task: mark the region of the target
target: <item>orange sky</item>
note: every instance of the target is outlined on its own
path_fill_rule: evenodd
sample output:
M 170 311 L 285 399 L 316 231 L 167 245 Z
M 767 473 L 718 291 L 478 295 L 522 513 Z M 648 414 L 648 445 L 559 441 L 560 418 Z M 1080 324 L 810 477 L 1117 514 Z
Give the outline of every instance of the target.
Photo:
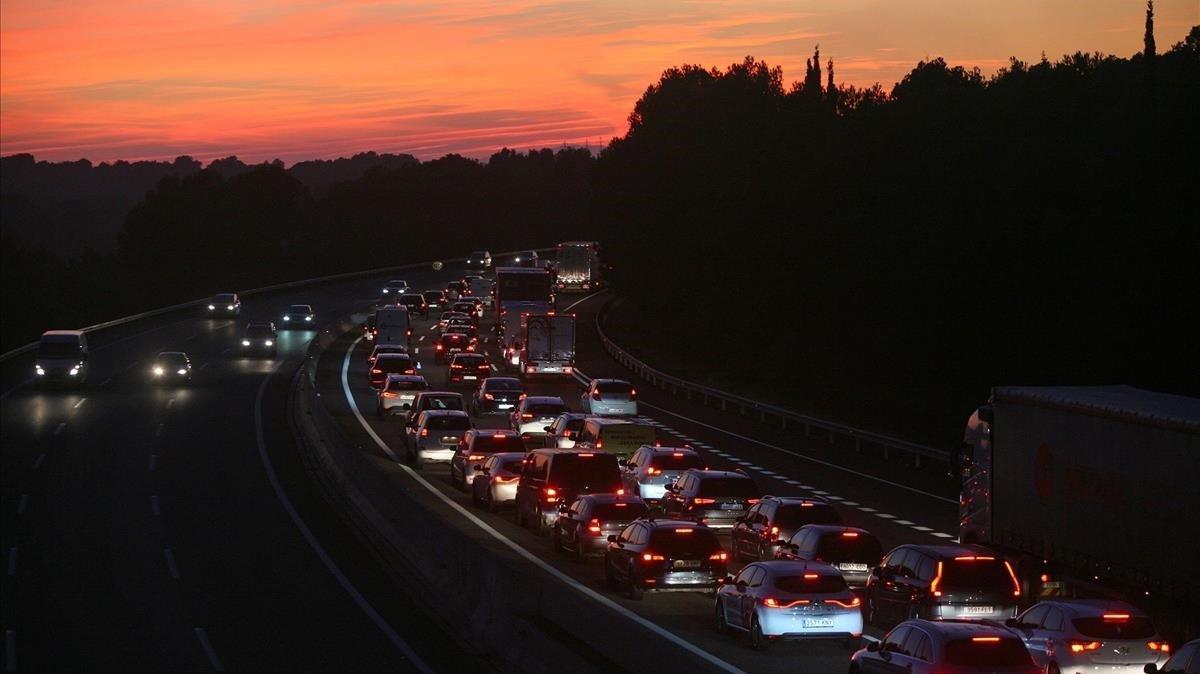
M 358 151 L 408 152 L 426 160 L 452 151 L 483 158 L 503 146 L 523 148 L 604 142 L 626 130 L 626 118 L 638 96 L 666 67 L 686 63 L 723 67 L 749 54 L 783 66 L 787 81 L 802 78 L 804 60 L 819 41 L 823 57 L 833 57 L 838 82 L 889 87 L 921 58 L 938 56 L 991 73 L 1013 55 L 1026 60 L 1080 50 L 1128 55 L 1141 50 L 1144 3 L 1139 0 L 835 0 L 786 2 L 638 0 L 552 2 L 333 0 L 4 0 L 0 5 L 0 154 L 30 152 L 45 160 L 169 159 L 184 153 L 205 160 L 235 154 L 247 161 L 347 156 Z M 1159 51 L 1167 49 L 1200 21 L 1198 0 L 1158 0 L 1156 25 Z

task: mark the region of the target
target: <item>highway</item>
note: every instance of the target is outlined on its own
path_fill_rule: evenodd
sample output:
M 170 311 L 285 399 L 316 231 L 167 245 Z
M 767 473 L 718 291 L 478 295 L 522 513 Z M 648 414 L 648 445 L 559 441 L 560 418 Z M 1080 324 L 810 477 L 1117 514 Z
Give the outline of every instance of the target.
M 287 421 L 286 392 L 313 332 L 281 330 L 278 359 L 244 359 L 235 353 L 241 325 L 250 318 L 275 318 L 287 303 L 312 303 L 323 325 L 339 316 L 369 310 L 385 277 L 345 281 L 246 298 L 239 320 L 211 320 L 199 315 L 176 314 L 94 334 L 91 383 L 85 391 L 40 391 L 27 384 L 29 364 L 3 364 L 3 476 L 0 481 L 4 534 L 3 620 L 10 661 L 16 669 L 327 670 L 473 671 L 489 668 L 431 619 L 405 587 L 398 587 L 323 501 L 304 473 Z M 580 614 L 586 618 L 589 602 L 606 601 L 658 626 L 663 638 L 685 643 L 720 670 L 844 672 L 849 655 L 840 644 L 779 643 L 763 654 L 714 631 L 711 598 L 698 594 L 653 595 L 636 602 L 605 591 L 599 561 L 577 564 L 555 554 L 548 541 L 515 526 L 510 513 L 490 514 L 472 507 L 467 496 L 450 485 L 446 468 L 435 465 L 418 477 L 388 455 L 401 449 L 401 422 L 377 419 L 363 368 L 368 346 L 355 330 L 339 337 L 318 360 L 317 391 L 353 443 L 378 459 L 371 464 L 397 488 L 422 499 L 440 516 L 429 527 L 452 527 L 485 537 L 500 555 L 523 549 L 514 562 L 578 585 Z M 957 500 L 935 473 L 836 449 L 795 429 L 786 431 L 640 387 L 642 419 L 656 426 L 663 444 L 691 444 L 715 467 L 741 468 L 755 478 L 763 494 L 816 494 L 832 499 L 846 523 L 874 531 L 885 545 L 949 540 L 956 529 Z M 605 297 L 568 296 L 579 323 L 577 368 L 584 377 L 628 375 L 601 350 L 593 320 Z M 191 387 L 156 388 L 145 381 L 148 362 L 158 350 L 186 350 L 198 372 Z M 425 376 L 435 389 L 443 384 L 446 368 L 433 363 L 431 320 L 418 319 L 414 336 Z M 531 383 L 531 392 L 562 397 L 577 409 L 582 380 L 562 378 Z M 462 269 L 394 274 L 418 288 L 441 287 Z M 502 426 L 504 417 L 476 418 L 479 427 Z M 480 332 L 490 336 L 490 311 Z

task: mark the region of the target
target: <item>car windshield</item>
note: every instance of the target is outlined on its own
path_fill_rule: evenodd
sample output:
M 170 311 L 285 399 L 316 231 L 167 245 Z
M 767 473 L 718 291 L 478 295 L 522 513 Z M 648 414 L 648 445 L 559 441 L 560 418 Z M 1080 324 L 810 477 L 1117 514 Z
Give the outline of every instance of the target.
M 54 341 L 56 342 L 43 342 L 39 344 L 38 353 L 38 357 L 53 358 L 63 358 L 76 357 L 81 353 L 81 349 L 78 343 Z
M 476 436 L 470 451 L 477 451 L 489 453 L 510 452 L 524 452 L 525 448 L 524 443 L 519 436 L 503 434 L 497 435 L 484 435 Z
M 622 394 L 629 395 L 633 387 L 629 383 L 615 382 L 602 382 L 597 385 L 599 392 L 607 394 Z
M 308 313 L 310 309 L 305 305 L 291 305 L 288 311 L 291 313 Z
M 1013 591 L 1013 581 L 1001 559 L 956 559 L 943 564 L 943 587 L 1002 592 Z
M 219 294 L 214 297 L 215 303 L 223 303 L 227 304 L 236 302 L 236 297 L 232 294 Z
M 595 453 L 589 455 L 563 454 L 554 458 L 552 482 L 567 489 L 587 489 L 597 492 L 611 492 L 620 487 L 621 479 L 615 455 Z
M 428 387 L 425 382 L 421 381 L 395 380 L 388 381 L 387 390 L 390 391 L 405 391 L 422 390 Z
M 462 410 L 462 400 L 457 396 L 431 396 L 426 398 L 423 404 L 424 409 L 443 410 Z
M 699 526 L 679 528 L 659 528 L 652 532 L 649 541 L 648 548 L 660 554 L 674 558 L 684 558 L 707 557 L 711 554 L 720 550 L 721 546 L 713 530 Z
M 1146 639 L 1155 635 L 1156 631 L 1153 624 L 1149 618 L 1144 616 L 1112 617 L 1114 615 L 1124 616 L 1129 614 L 1110 614 L 1110 618 L 1098 617 L 1081 617 L 1072 619 L 1072 623 L 1082 636 L 1099 639 L 1117 640 L 1122 639 Z
M 473 302 L 460 302 L 453 305 L 453 310 L 457 312 L 461 312 L 466 313 L 470 312 L 474 310 L 475 306 Z
M 841 522 L 838 514 L 832 507 L 824 505 L 803 506 L 799 504 L 784 504 L 777 510 L 775 525 L 786 528 L 797 528 L 806 524 L 835 524 Z
M 598 519 L 605 520 L 622 520 L 631 521 L 647 514 L 648 509 L 645 503 L 607 503 L 597 504 L 592 511 L 592 516 Z
M 248 326 L 246 330 L 245 335 L 250 338 L 267 338 L 272 336 L 272 332 L 270 328 L 266 326 Z
M 857 532 L 857 536 L 845 536 L 839 531 L 822 536 L 816 554 L 819 558 L 829 562 L 841 562 L 864 563 L 871 565 L 877 565 L 883 556 L 881 546 L 877 538 L 871 535 Z
M 160 354 L 156 359 L 157 364 L 168 366 L 181 366 L 186 363 L 186 359 L 183 354 L 173 353 L 169 353 L 165 354 Z
M 704 461 L 696 454 L 689 452 L 684 452 L 677 454 L 660 454 L 653 457 L 650 464 L 653 467 L 665 470 L 685 470 L 691 468 L 704 468 Z
M 532 404 L 525 407 L 525 412 L 538 417 L 554 417 L 566 411 L 565 406 L 558 404 Z
M 748 478 L 714 478 L 702 479 L 698 495 L 709 497 L 738 497 L 753 498 L 760 495 L 753 481 Z
M 807 577 L 802 574 L 797 575 L 779 576 L 774 579 L 774 586 L 781 591 L 798 594 L 827 594 L 844 592 L 848 589 L 844 579 L 841 575 L 813 574 L 817 578 Z
M 473 259 L 486 257 L 487 255 L 486 251 L 473 251 L 470 256 Z
M 986 667 L 1018 666 L 1032 664 L 1031 658 L 1023 643 L 1019 639 L 999 636 L 997 641 L 976 641 L 969 638 L 956 639 L 948 642 L 945 648 L 945 664 L 959 666 Z M 993 637 L 980 637 L 984 639 L 990 639 Z
M 451 416 L 443 416 L 439 415 L 430 417 L 426 420 L 425 427 L 431 430 L 442 431 L 465 431 L 470 429 L 470 420 L 468 417 L 455 415 Z
M 488 391 L 519 391 L 523 390 L 523 386 L 518 380 L 512 379 L 503 379 L 491 378 L 485 381 L 484 387 Z
M 521 472 L 523 465 L 524 458 L 517 458 L 515 459 L 510 459 L 503 462 L 500 469 L 507 472 L 514 473 Z

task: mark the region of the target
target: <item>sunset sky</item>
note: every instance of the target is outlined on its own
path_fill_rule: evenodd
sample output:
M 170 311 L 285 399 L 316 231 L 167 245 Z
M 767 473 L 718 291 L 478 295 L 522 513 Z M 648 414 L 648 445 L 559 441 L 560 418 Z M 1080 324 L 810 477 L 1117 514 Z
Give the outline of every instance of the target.
M 503 146 L 521 149 L 602 143 L 626 130 L 626 118 L 638 96 L 669 66 L 687 63 L 724 67 L 749 55 L 783 66 L 787 82 L 802 78 L 804 60 L 819 42 L 823 58 L 833 57 L 838 82 L 889 87 L 922 58 L 938 56 L 991 73 L 1013 56 L 1028 60 L 1080 50 L 1128 55 L 1141 50 L 1144 3 L 1139 0 L 839 0 L 782 2 L 642 0 L 541 2 L 330 0 L 5 0 L 0 5 L 0 154 L 30 152 L 46 160 L 169 159 L 184 153 L 205 161 L 234 153 L 244 160 L 328 158 L 364 151 L 408 152 L 426 159 L 453 152 L 484 158 Z M 1158 50 L 1166 50 L 1200 20 L 1197 0 L 1159 0 L 1156 13 Z

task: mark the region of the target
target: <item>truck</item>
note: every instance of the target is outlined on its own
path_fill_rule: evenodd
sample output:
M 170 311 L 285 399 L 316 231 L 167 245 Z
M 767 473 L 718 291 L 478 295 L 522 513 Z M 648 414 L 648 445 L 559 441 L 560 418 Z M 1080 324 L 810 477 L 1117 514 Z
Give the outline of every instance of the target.
M 516 335 L 505 348 L 506 361 L 523 376 L 545 374 L 573 376 L 575 351 L 575 316 L 571 314 L 559 314 L 552 311 L 537 314 L 521 313 L 519 321 L 519 329 Z
M 960 500 L 960 542 L 986 544 L 1016 561 L 1025 596 L 1041 597 L 1098 595 L 1131 599 L 1166 598 L 1174 607 L 1200 605 L 1200 587 L 1192 567 L 1200 557 L 1200 537 L 1195 520 L 1200 504 L 1200 400 L 1125 386 L 994 387 L 988 403 L 978 408 L 968 420 L 958 466 L 962 480 Z
M 557 244 L 555 268 L 556 274 L 556 288 L 561 292 L 584 292 L 602 288 L 601 268 L 598 243 L 593 241 L 571 241 Z
M 401 346 L 407 351 L 410 347 L 412 329 L 409 314 L 407 308 L 402 306 L 392 306 L 378 309 L 375 314 L 375 344 L 381 346 Z
M 549 271 L 543 268 L 515 267 L 501 267 L 496 269 L 496 281 L 493 287 L 494 307 L 497 316 L 501 315 L 504 305 L 519 302 L 529 302 L 544 303 L 548 306 L 552 305 L 554 300 L 551 275 Z

